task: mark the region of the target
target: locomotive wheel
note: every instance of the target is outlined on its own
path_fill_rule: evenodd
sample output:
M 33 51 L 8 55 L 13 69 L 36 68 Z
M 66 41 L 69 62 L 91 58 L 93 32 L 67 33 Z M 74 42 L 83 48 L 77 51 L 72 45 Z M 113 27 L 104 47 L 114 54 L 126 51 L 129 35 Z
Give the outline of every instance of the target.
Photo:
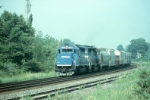
M 74 74 L 74 75 L 78 75 L 79 73 L 79 69 L 77 67 Z
M 104 66 L 105 71 L 106 70 L 109 70 L 109 66 Z
M 80 69 L 79 67 L 78 73 L 81 74 L 87 74 L 88 73 L 88 69 L 85 67 L 81 67 Z
M 100 67 L 98 66 L 93 66 L 92 71 L 92 72 L 96 72 L 100 71 Z
M 100 70 L 101 71 L 105 70 L 104 69 L 102 65 L 99 66 Z

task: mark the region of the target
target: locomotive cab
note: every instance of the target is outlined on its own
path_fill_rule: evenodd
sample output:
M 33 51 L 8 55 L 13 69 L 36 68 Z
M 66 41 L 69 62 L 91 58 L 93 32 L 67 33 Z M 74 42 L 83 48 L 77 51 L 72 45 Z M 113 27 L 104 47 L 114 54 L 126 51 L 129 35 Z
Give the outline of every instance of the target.
M 73 75 L 76 68 L 75 69 L 76 65 L 76 62 L 78 50 L 75 46 L 71 45 L 64 45 L 66 46 L 61 46 L 58 48 L 58 52 L 57 59 L 55 65 L 55 72 L 60 76 Z

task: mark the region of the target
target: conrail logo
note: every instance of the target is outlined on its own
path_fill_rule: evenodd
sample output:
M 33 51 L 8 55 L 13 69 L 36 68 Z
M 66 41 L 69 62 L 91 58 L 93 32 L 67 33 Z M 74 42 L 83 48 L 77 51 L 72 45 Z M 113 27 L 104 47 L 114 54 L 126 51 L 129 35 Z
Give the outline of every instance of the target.
M 61 58 L 70 58 L 70 56 L 61 56 Z

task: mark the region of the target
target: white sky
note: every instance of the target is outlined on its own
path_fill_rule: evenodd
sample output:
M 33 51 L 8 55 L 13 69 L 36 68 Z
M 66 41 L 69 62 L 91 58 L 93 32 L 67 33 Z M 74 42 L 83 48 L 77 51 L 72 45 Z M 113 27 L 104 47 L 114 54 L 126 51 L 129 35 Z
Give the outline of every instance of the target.
M 125 47 L 129 44 L 132 39 L 143 38 L 148 42 L 150 42 L 150 0 L 42 0 L 30 0 L 32 5 L 31 10 L 32 15 L 33 13 L 33 27 L 38 30 L 41 30 L 45 36 L 47 34 L 55 38 L 60 40 L 61 39 L 67 38 L 78 44 L 94 45 L 97 47 L 104 47 L 116 49 L 116 47 L 120 44 L 122 44 L 124 48 Z M 0 6 L 4 6 L 0 9 L 0 14 L 2 14 L 4 10 L 19 14 L 17 15 L 23 14 L 24 16 L 25 6 L 25 0 L 0 0 Z

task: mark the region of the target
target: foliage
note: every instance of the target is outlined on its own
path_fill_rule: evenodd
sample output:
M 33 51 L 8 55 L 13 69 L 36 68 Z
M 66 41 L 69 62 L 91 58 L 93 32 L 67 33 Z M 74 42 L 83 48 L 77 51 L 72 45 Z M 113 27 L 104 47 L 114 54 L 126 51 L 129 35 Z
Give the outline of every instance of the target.
M 4 65 L 0 65 L 0 70 L 1 68 L 0 72 L 0 76 L 1 76 L 5 77 L 3 76 L 8 75 L 12 77 L 13 75 L 17 75 L 24 72 L 24 70 L 22 67 L 19 71 L 18 68 L 19 68 L 17 64 L 9 62 L 5 62 L 5 63 L 2 64 Z
M 124 50 L 122 44 L 120 44 L 117 46 L 117 50 L 122 51 Z
M 132 44 L 128 45 L 128 51 L 132 53 L 131 57 L 132 55 L 132 59 L 133 57 L 135 60 L 137 53 L 140 53 L 142 56 L 143 58 L 145 56 L 146 52 L 148 49 L 148 45 L 145 40 L 146 39 L 140 38 L 137 39 L 134 39 L 130 41 L 131 43 Z
M 7 75 L 11 76 L 16 75 L 20 73 L 29 72 L 48 72 L 52 70 L 54 70 L 54 65 L 57 51 L 58 45 L 66 43 L 72 44 L 74 43 L 70 41 L 72 40 L 66 39 L 60 41 L 60 42 L 56 39 L 47 35 L 43 37 L 42 38 L 42 34 L 40 34 L 34 35 L 35 31 L 33 27 L 32 26 L 33 17 L 31 13 L 29 17 L 26 21 L 21 14 L 19 17 L 17 14 L 13 13 L 13 14 L 7 11 L 4 11 L 0 17 L 0 64 L 0 75 L 3 76 Z
M 146 43 L 148 44 L 148 49 L 146 53 L 147 56 L 150 60 L 150 43 Z
M 149 100 L 150 98 L 150 69 L 148 66 L 147 69 L 142 70 L 140 74 L 138 82 L 137 81 L 138 88 L 135 89 L 135 93 L 137 94 L 139 99 L 142 99 L 147 100 L 145 99 Z
M 149 62 L 150 61 L 150 57 L 144 56 L 146 57 L 138 58 L 137 58 L 132 61 L 141 62 Z
M 40 72 L 44 70 L 43 66 L 42 68 L 42 63 L 37 61 L 38 60 L 33 59 L 31 60 L 30 60 L 22 66 L 27 68 L 26 71 L 36 72 Z
M 0 17 L 0 52 L 0 60 L 1 62 L 0 67 L 4 68 L 5 72 L 7 68 L 7 72 L 13 73 L 10 71 L 17 69 L 22 69 L 21 66 L 23 64 L 22 61 L 29 62 L 27 61 L 32 59 L 33 52 L 32 54 L 32 46 L 34 34 L 34 30 L 24 19 L 22 15 L 18 16 L 18 15 L 14 13 L 12 14 L 6 11 L 4 11 Z M 9 70 L 10 69 L 12 70 Z
M 42 35 L 39 35 L 35 36 L 33 47 L 33 50 L 34 54 L 33 52 L 33 57 L 37 62 L 41 63 L 41 66 L 40 66 L 42 70 L 40 71 L 49 71 L 55 68 L 54 67 L 54 66 L 56 54 L 56 50 L 59 44 L 58 40 L 55 39 L 47 35 L 43 38 L 42 39 Z
M 53 69 L 54 69 L 54 65 L 56 53 L 56 50 L 59 44 L 59 41 L 47 35 L 44 37 L 43 38 L 42 35 L 33 36 L 35 32 L 33 27 L 32 26 L 32 20 L 33 22 L 32 13 L 30 16 L 28 20 L 26 21 L 21 14 L 19 17 L 17 14 L 13 13 L 13 14 L 6 11 L 4 11 L 2 15 L 0 17 L 0 59 L 0 65 L 1 70 L 0 72 L 1 76 L 3 74 L 10 73 L 6 75 L 14 75 L 18 73 L 28 71 L 31 72 L 36 72 L 49 71 Z

